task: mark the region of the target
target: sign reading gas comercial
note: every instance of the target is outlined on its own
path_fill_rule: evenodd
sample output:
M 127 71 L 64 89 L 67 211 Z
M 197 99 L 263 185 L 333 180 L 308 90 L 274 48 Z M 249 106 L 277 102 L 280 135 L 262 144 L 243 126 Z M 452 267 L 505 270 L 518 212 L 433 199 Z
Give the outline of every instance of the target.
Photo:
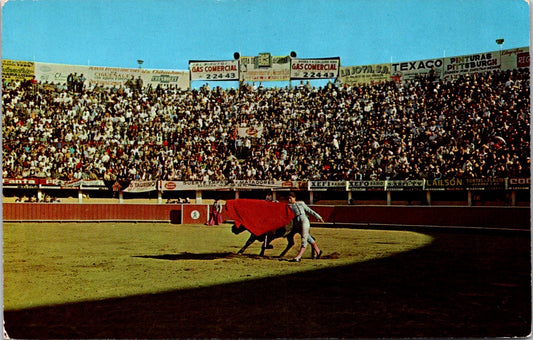
M 190 80 L 193 81 L 197 80 L 218 81 L 239 81 L 239 65 L 238 60 L 221 60 L 219 61 L 189 61 Z
M 334 57 L 335 58 L 299 59 L 291 59 L 291 79 L 302 79 L 300 80 L 309 79 L 309 80 L 316 79 L 332 79 L 338 77 L 340 68 L 340 57 Z

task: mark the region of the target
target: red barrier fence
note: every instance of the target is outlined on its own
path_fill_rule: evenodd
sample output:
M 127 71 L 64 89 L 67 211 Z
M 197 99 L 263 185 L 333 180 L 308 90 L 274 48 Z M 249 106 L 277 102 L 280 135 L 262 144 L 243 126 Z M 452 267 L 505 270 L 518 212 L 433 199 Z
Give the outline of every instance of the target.
M 344 223 L 400 225 L 422 225 L 481 227 L 496 227 L 530 229 L 530 207 L 474 207 L 452 206 L 324 206 L 316 205 L 312 208 L 322 215 L 327 222 Z M 36 203 L 3 203 L 3 215 L 4 221 L 105 221 L 109 220 L 126 221 L 151 221 L 181 223 L 183 207 L 189 205 L 171 204 L 76 204 L 48 203 L 44 204 Z M 201 211 L 202 215 L 206 213 L 207 206 L 200 204 L 206 208 Z M 201 216 L 203 224 L 205 216 Z
M 89 221 L 117 220 L 134 221 L 172 221 L 175 223 L 181 223 L 181 205 L 168 204 L 78 204 L 47 203 L 3 203 L 3 217 L 4 221 Z

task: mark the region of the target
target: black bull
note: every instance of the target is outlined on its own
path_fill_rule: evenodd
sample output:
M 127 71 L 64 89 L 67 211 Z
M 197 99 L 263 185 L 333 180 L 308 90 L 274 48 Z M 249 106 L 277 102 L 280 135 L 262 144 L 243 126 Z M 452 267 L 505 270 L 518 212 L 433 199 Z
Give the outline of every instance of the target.
M 251 233 L 250 237 L 246 242 L 244 246 L 238 251 L 238 254 L 242 254 L 249 246 L 257 240 L 258 241 L 263 242 L 259 256 L 264 256 L 265 249 L 270 249 L 274 248 L 270 244 L 272 240 L 279 238 L 286 238 L 288 243 L 286 248 L 282 252 L 279 256 L 280 257 L 284 256 L 293 246 L 295 244 L 294 240 L 294 236 L 296 233 L 301 234 L 301 227 L 294 227 L 292 222 L 287 225 L 273 231 L 268 232 L 264 234 L 257 236 Z M 232 232 L 237 235 L 248 229 L 246 229 L 242 224 L 238 226 L 234 224 L 232 227 Z

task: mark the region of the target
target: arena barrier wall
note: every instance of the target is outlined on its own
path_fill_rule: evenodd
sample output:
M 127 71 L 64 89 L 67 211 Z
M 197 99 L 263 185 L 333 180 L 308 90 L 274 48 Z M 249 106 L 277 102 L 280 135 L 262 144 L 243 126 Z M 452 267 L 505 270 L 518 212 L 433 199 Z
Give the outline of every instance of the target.
M 149 221 L 181 223 L 181 214 L 182 206 L 178 204 L 85 204 L 50 203 L 3 203 L 3 217 L 4 221 L 116 221 Z
M 531 225 L 530 212 L 530 207 L 475 207 L 453 206 L 339 206 L 332 207 L 326 206 L 313 206 L 313 210 L 319 213 L 327 222 L 340 223 L 353 223 L 365 225 L 434 226 L 447 226 L 485 228 L 508 228 L 529 229 Z
M 510 228 L 529 229 L 531 225 L 530 207 L 472 207 L 450 206 L 336 206 L 312 205 L 313 209 L 323 216 L 326 222 L 330 223 L 364 225 L 451 226 L 485 228 Z M 182 223 L 182 211 L 193 208 L 193 205 L 169 204 L 107 204 L 17 203 L 3 203 L 3 215 L 4 221 L 109 221 L 162 222 L 178 224 Z M 201 214 L 201 223 L 203 223 L 209 210 L 208 205 L 194 205 L 194 210 L 198 210 Z M 228 218 L 223 212 L 223 218 Z M 184 224 L 190 221 L 184 219 Z

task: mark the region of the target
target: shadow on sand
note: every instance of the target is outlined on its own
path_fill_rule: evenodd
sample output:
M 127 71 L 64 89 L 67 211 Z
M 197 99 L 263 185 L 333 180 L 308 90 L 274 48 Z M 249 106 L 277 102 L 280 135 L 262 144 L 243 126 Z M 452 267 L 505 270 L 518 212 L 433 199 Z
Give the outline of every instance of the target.
M 230 258 L 234 256 L 234 254 L 229 252 L 221 253 L 196 253 L 182 252 L 184 253 L 176 254 L 150 255 L 142 255 L 134 256 L 132 257 L 141 258 L 153 259 L 166 260 L 173 260 L 171 261 L 180 260 L 213 260 L 217 259 Z
M 204 288 L 180 290 L 164 293 L 68 304 L 5 312 L 6 328 L 11 337 L 18 338 L 315 338 L 440 337 L 495 337 L 526 336 L 531 332 L 530 233 L 493 235 L 432 233 L 435 241 L 426 247 L 386 258 L 346 266 Z M 140 257 L 168 260 L 192 259 L 203 260 L 230 256 L 224 253 L 206 254 L 185 254 Z
M 194 253 L 184 252 L 177 254 L 150 255 L 137 255 L 131 257 L 141 258 L 163 260 L 169 260 L 173 261 L 180 260 L 206 260 L 227 259 L 235 258 L 237 257 L 242 258 L 261 259 L 259 260 L 272 259 L 281 259 L 277 256 L 272 256 L 266 255 L 262 256 L 255 254 L 238 254 L 229 252 L 215 253 Z

